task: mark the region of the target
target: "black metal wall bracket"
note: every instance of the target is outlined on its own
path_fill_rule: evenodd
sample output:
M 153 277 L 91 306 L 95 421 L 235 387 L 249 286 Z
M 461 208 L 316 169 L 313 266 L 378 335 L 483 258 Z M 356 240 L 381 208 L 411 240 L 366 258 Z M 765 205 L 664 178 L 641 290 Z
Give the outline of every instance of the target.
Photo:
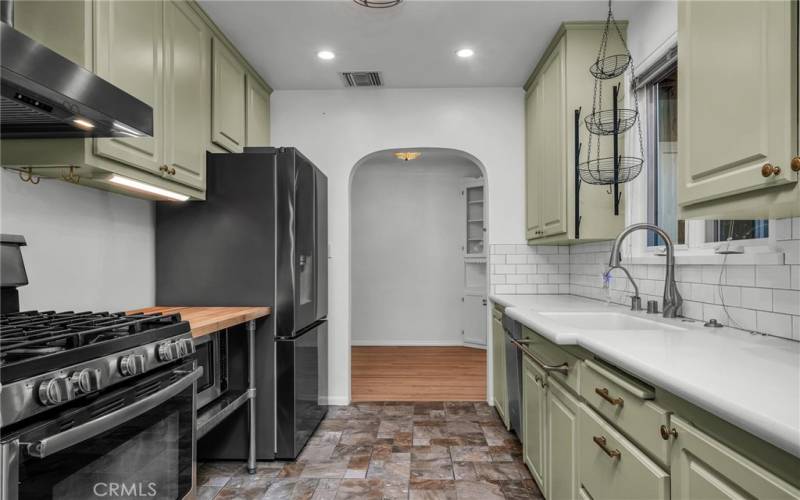
M 574 145 L 575 149 L 574 166 L 575 197 L 574 204 L 574 225 L 575 227 L 574 234 L 575 239 L 580 239 L 580 226 L 581 222 L 580 207 L 580 193 L 582 181 L 580 175 L 580 157 L 582 146 L 580 139 L 580 118 L 582 108 L 574 109 Z

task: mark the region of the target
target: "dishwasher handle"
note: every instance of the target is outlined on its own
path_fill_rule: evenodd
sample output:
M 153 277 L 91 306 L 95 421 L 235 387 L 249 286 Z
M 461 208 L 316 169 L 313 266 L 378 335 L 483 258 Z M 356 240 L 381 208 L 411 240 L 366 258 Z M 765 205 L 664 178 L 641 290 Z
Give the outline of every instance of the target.
M 530 340 L 526 339 L 516 340 L 518 339 L 509 339 L 514 345 L 530 358 L 543 370 L 547 372 L 556 372 L 561 373 L 566 376 L 569 372 L 569 366 L 567 362 L 557 365 L 549 363 L 543 360 L 527 348 L 524 344 L 530 343 Z

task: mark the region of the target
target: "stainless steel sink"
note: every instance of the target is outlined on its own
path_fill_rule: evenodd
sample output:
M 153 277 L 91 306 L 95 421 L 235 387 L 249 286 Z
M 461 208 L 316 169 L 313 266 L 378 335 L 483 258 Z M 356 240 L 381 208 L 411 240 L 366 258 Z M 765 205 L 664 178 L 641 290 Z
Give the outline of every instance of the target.
M 568 326 L 585 330 L 631 330 L 648 331 L 665 330 L 684 331 L 684 328 L 667 324 L 660 322 L 615 312 L 540 312 L 541 315 Z

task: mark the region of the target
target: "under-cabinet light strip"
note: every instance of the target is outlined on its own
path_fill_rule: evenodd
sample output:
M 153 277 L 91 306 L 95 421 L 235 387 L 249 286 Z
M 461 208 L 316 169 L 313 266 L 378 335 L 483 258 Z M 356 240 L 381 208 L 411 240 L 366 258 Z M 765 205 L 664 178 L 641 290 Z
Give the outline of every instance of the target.
M 154 194 L 178 201 L 186 201 L 190 198 L 188 196 L 177 193 L 125 177 L 124 177 L 115 174 L 110 177 L 109 181 L 116 184 L 128 187 L 129 188 Z

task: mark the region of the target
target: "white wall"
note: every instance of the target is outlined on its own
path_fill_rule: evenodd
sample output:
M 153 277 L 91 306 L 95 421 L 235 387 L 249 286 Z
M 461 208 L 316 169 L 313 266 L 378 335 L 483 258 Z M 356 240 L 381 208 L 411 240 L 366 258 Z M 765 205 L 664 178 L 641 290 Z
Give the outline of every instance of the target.
M 28 244 L 22 251 L 30 284 L 20 288 L 20 305 L 22 309 L 118 311 L 154 305 L 155 276 L 154 247 L 154 203 L 55 180 L 42 180 L 37 186 L 21 181 L 15 172 L 3 170 L 0 177 L 0 232 L 25 235 Z
M 489 242 L 524 241 L 524 119 L 523 90 L 519 88 L 482 88 L 478 89 L 406 89 L 310 91 L 275 91 L 271 99 L 272 140 L 275 145 L 295 145 L 329 176 L 329 239 L 331 247 L 329 282 L 331 296 L 329 308 L 330 326 L 330 394 L 332 403 L 347 403 L 350 395 L 350 249 L 349 193 L 351 170 L 360 159 L 373 152 L 386 149 L 430 147 L 450 148 L 467 152 L 482 163 L 487 173 L 488 199 Z
M 628 39 L 628 46 L 634 62 L 640 68 L 654 52 L 658 52 L 662 45 L 670 40 L 677 33 L 677 0 L 654 0 L 652 1 L 644 2 L 629 16 Z
M 480 169 L 473 163 L 458 157 L 428 159 L 424 152 L 422 158 L 412 162 L 401 162 L 396 159 L 378 159 L 361 163 L 353 177 L 351 231 L 352 345 L 462 345 L 464 262 L 461 250 L 465 234 L 465 203 L 461 193 L 466 177 L 481 177 Z

